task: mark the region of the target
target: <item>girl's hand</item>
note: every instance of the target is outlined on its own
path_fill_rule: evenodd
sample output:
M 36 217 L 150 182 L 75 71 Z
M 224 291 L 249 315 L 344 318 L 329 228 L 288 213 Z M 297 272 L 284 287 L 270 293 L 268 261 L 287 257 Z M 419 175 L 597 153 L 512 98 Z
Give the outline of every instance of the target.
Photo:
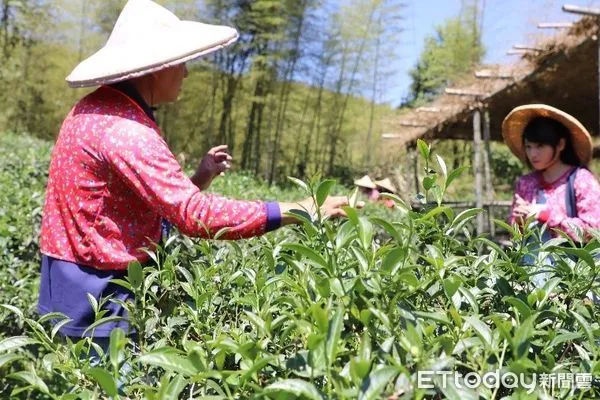
M 513 214 L 517 217 L 523 219 L 528 218 L 532 216 L 537 218 L 540 213 L 546 208 L 545 204 L 541 204 L 531 203 L 525 200 L 520 196 L 516 194 L 515 206 L 513 210 Z

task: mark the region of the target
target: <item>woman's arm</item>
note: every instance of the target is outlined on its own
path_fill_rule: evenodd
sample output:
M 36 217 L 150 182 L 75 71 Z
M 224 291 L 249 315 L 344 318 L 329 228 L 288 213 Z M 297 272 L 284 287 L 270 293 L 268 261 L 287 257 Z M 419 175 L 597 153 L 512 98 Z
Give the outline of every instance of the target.
M 259 201 L 242 201 L 229 199 L 215 195 L 202 193 L 199 189 L 183 172 L 179 164 L 163 139 L 154 130 L 133 122 L 127 121 L 106 136 L 102 142 L 101 152 L 110 167 L 146 204 L 172 223 L 183 233 L 190 236 L 212 237 L 221 230 L 226 228 L 226 232 L 219 238 L 228 239 L 237 239 L 255 236 L 265 233 L 268 224 L 269 204 Z M 310 212 L 315 210 L 311 199 L 306 199 L 296 203 L 278 203 L 280 212 L 279 217 L 282 225 L 297 222 L 296 218 L 284 214 L 290 210 L 300 208 Z M 345 215 L 341 207 L 347 204 L 347 199 L 333 197 L 326 200 L 322 208 L 325 214 L 334 216 Z
M 307 198 L 299 202 L 279 203 L 282 217 L 282 225 L 286 225 L 300 222 L 299 220 L 292 215 L 288 214 L 293 210 L 298 210 L 307 212 L 311 216 L 316 213 L 316 207 L 312 198 Z M 320 209 L 322 215 L 337 217 L 345 217 L 347 213 L 341 208 L 348 205 L 348 198 L 344 196 L 329 196 Z M 364 205 L 361 201 L 358 205 L 359 208 Z

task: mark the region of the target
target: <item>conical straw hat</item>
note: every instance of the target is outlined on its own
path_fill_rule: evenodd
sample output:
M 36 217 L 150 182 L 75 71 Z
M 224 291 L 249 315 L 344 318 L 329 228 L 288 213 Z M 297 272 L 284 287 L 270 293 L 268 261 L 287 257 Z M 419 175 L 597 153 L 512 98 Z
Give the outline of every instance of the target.
M 366 188 L 370 189 L 374 189 L 377 188 L 375 184 L 367 174 L 359 179 L 355 180 L 354 183 L 357 186 Z
M 376 186 L 386 190 L 392 193 L 396 193 L 396 189 L 389 178 L 386 178 L 381 180 L 377 180 L 374 182 Z
M 234 43 L 238 37 L 237 31 L 230 27 L 206 24 L 197 22 L 181 20 L 165 8 L 149 0 L 129 0 L 123 9 L 106 44 L 101 49 L 78 65 L 66 79 L 71 87 L 82 87 L 109 84 L 140 76 L 203 56 Z
M 586 165 L 591 161 L 593 147 L 591 137 L 586 128 L 574 117 L 556 108 L 543 104 L 530 104 L 517 107 L 510 112 L 504 120 L 502 126 L 502 132 L 505 142 L 513 153 L 525 163 L 528 163 L 523 141 L 523 134 L 526 127 L 532 120 L 538 117 L 546 117 L 554 119 L 566 126 L 571 134 L 573 148 L 581 163 Z

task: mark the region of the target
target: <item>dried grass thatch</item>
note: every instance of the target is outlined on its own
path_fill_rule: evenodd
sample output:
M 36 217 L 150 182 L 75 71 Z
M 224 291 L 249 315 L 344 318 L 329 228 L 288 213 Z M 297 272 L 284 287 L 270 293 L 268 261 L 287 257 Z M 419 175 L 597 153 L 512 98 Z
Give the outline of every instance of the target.
M 397 144 L 410 144 L 418 138 L 433 139 L 464 139 L 471 140 L 473 136 L 472 121 L 473 110 L 477 108 L 489 110 L 491 134 L 491 140 L 501 140 L 501 123 L 505 116 L 516 106 L 531 103 L 545 103 L 559 108 L 575 116 L 594 134 L 598 135 L 599 116 L 598 61 L 597 24 L 595 18 L 584 17 L 567 30 L 532 46 L 541 50 L 525 53 L 520 59 L 511 65 L 481 66 L 478 71 L 487 71 L 487 75 L 503 76 L 495 79 L 480 79 L 473 74 L 455 83 L 454 88 L 480 96 L 461 96 L 442 94 L 427 106 L 426 111 L 415 109 L 403 113 L 390 123 L 387 131 L 400 133 Z M 403 126 L 403 121 L 413 122 L 420 127 Z M 431 108 L 436 108 L 439 112 L 432 112 Z

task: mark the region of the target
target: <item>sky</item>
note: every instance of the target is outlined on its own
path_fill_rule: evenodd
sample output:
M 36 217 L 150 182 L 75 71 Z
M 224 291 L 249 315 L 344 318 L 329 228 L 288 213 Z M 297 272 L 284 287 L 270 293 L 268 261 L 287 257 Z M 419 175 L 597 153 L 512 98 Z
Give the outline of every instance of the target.
M 482 39 L 487 51 L 484 61 L 485 64 L 510 63 L 518 57 L 505 54 L 515 44 L 531 44 L 535 42 L 535 36 L 554 34 L 555 30 L 537 29 L 538 22 L 564 22 L 577 20 L 580 16 L 562 11 L 562 4 L 570 4 L 588 7 L 600 8 L 600 1 L 576 0 L 479 0 L 484 4 L 483 31 Z M 447 19 L 459 15 L 461 0 L 406 0 L 405 17 L 406 26 L 401 41 L 402 46 L 394 77 L 387 93 L 383 94 L 383 100 L 397 105 L 401 99 L 408 95 L 410 80 L 408 73 L 415 65 L 423 48 L 425 38 L 435 32 L 435 27 Z

